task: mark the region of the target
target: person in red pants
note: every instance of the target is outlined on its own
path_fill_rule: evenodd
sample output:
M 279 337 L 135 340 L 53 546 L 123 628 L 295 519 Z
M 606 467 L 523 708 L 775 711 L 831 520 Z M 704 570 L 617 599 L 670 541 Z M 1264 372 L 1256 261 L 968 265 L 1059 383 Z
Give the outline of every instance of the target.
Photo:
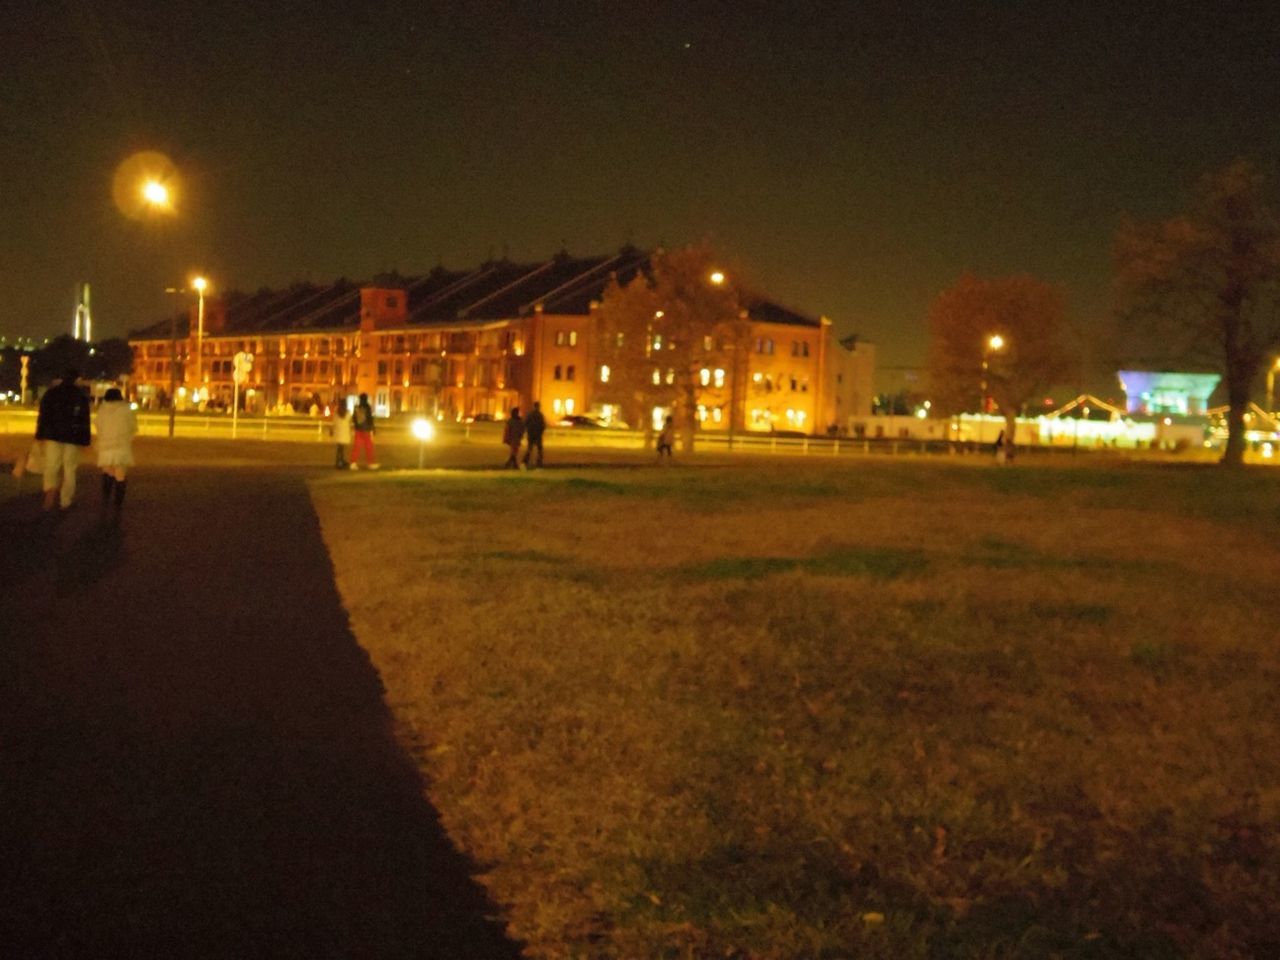
M 366 466 L 373 471 L 379 468 L 376 458 L 373 437 L 375 430 L 374 416 L 366 393 L 361 393 L 351 419 L 351 424 L 354 437 L 350 468 L 356 471 L 361 453 L 363 452 Z

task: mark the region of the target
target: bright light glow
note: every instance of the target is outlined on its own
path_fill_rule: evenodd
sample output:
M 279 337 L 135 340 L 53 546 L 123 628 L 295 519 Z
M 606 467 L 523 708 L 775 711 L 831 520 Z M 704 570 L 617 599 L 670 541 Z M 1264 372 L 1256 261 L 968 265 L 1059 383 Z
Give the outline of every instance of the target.
M 142 186 L 142 195 L 147 204 L 153 207 L 168 207 L 170 203 L 170 193 L 166 185 L 157 180 L 148 180 Z
M 722 285 L 725 281 L 725 274 L 718 270 L 711 272 L 709 279 L 713 285 Z
M 575 401 L 572 397 L 565 400 L 564 407 L 565 413 L 569 415 L 573 415 L 575 408 Z
M 998 334 L 994 334 L 989 338 L 988 343 L 990 350 L 995 351 L 1001 350 L 1005 344 L 1004 338 Z
M 714 372 L 714 384 L 716 388 L 723 388 L 725 384 L 725 370 L 718 368 Z
M 928 412 L 926 408 L 922 408 L 917 410 L 916 415 L 917 418 L 922 420 L 927 418 Z
M 553 400 L 553 412 L 558 415 L 562 414 L 563 410 L 563 404 L 561 399 L 557 398 Z
M 202 276 L 195 276 L 192 281 L 192 287 L 199 293 L 203 294 L 209 285 L 207 279 Z
M 764 375 L 760 372 L 754 372 L 752 378 L 754 383 L 761 383 Z
M 600 381 L 603 383 L 609 383 L 611 372 L 609 365 L 602 365 L 600 372 Z
M 665 315 L 664 311 L 660 310 L 656 310 L 654 317 L 658 319 L 663 318 Z
M 1274 455 L 1274 451 L 1273 444 L 1269 442 L 1263 444 L 1261 452 L 1263 457 L 1270 460 Z
M 699 373 L 699 379 L 702 386 L 706 386 L 709 385 L 711 378 L 711 371 L 707 368 L 702 368 Z
M 431 441 L 435 435 L 435 429 L 433 424 L 428 420 L 424 418 L 417 418 L 412 421 L 411 429 L 414 437 L 421 442 Z

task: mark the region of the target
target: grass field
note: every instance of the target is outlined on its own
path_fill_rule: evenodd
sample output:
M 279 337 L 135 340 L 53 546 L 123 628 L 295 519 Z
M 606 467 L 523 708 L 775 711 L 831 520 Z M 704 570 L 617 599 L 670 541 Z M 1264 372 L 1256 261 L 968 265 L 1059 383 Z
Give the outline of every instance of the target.
M 457 844 L 476 860 L 515 933 L 536 957 L 1255 957 L 1280 955 L 1280 647 L 1278 643 L 1280 494 L 1269 472 L 1153 467 L 1045 468 L 859 461 L 570 471 L 353 476 L 315 481 L 312 488 L 353 628 L 380 671 L 405 739 L 428 773 L 430 794 Z

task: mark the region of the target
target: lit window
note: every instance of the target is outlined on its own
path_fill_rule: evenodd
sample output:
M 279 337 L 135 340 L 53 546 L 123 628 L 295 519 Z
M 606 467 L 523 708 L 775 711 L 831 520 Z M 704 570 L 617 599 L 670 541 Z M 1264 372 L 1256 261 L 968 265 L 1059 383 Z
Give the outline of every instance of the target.
M 720 407 L 716 407 L 712 412 L 712 418 L 714 422 L 719 423 L 722 421 L 723 409 Z
M 609 365 L 602 365 L 600 371 L 600 380 L 603 384 L 609 382 L 611 372 Z
M 706 335 L 703 339 L 703 345 L 705 351 L 709 351 L 713 349 L 713 339 L 710 335 Z
M 562 414 L 563 410 L 563 405 L 561 399 L 557 398 L 553 400 L 553 412 L 558 415 Z
M 567 398 L 564 403 L 564 409 L 566 414 L 571 415 L 574 413 L 575 407 L 575 400 L 572 398 Z
M 576 330 L 568 332 L 568 344 L 571 346 L 576 346 L 578 339 L 578 335 Z
M 659 369 L 655 368 L 652 375 L 652 381 L 654 385 L 659 385 L 661 382 L 661 374 Z
M 667 371 L 665 381 L 669 385 L 674 384 L 674 369 L 669 368 Z
M 707 368 L 702 368 L 699 373 L 699 377 L 701 385 L 706 386 L 710 383 L 711 377 L 711 371 Z
M 659 334 L 655 334 L 652 339 L 652 350 L 659 351 L 662 349 L 662 336 Z
M 714 372 L 714 384 L 717 389 L 725 387 L 725 371 L 718 367 Z
M 707 408 L 703 405 L 699 404 L 697 407 L 697 418 L 700 422 L 704 422 L 707 418 Z
M 565 343 L 565 336 L 564 331 L 557 331 L 555 335 L 554 341 L 556 346 L 563 346 Z

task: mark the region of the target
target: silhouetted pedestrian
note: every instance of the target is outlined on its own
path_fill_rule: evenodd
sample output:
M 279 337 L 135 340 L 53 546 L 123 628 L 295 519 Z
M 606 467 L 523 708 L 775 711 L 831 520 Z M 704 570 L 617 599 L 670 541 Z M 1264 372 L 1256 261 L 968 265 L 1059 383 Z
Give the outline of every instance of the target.
M 668 415 L 658 436 L 657 445 L 657 453 L 660 463 L 665 455 L 666 459 L 669 463 L 672 457 L 675 434 L 674 420 L 673 416 Z
M 102 474 L 102 508 L 104 515 L 112 505 L 118 518 L 126 495 L 128 469 L 134 465 L 132 439 L 138 430 L 136 417 L 130 404 L 125 401 L 119 388 L 111 388 L 105 394 L 97 415 L 97 461 Z
M 546 427 L 546 420 L 540 409 L 540 403 L 535 401 L 531 411 L 525 422 L 525 427 L 527 435 L 527 444 L 523 462 L 527 468 L 530 464 L 531 456 L 536 446 L 537 454 L 535 466 L 539 468 L 543 467 L 543 437 Z
M 362 453 L 367 467 L 373 470 L 378 470 L 373 439 L 375 424 L 374 415 L 366 393 L 361 393 L 351 419 L 351 426 L 354 436 L 350 467 L 353 471 L 358 469 L 358 462 Z
M 49 512 L 59 503 L 64 511 L 72 505 L 76 488 L 76 472 L 81 448 L 89 446 L 91 441 L 89 400 L 87 395 L 76 383 L 78 372 L 68 368 L 58 384 L 46 391 L 40 402 L 37 423 L 36 439 L 44 442 L 43 507 Z
M 524 423 L 520 416 L 518 407 L 513 407 L 504 427 L 503 442 L 509 449 L 509 457 L 504 465 L 504 469 L 509 468 L 514 469 L 519 467 L 519 453 L 525 427 Z

